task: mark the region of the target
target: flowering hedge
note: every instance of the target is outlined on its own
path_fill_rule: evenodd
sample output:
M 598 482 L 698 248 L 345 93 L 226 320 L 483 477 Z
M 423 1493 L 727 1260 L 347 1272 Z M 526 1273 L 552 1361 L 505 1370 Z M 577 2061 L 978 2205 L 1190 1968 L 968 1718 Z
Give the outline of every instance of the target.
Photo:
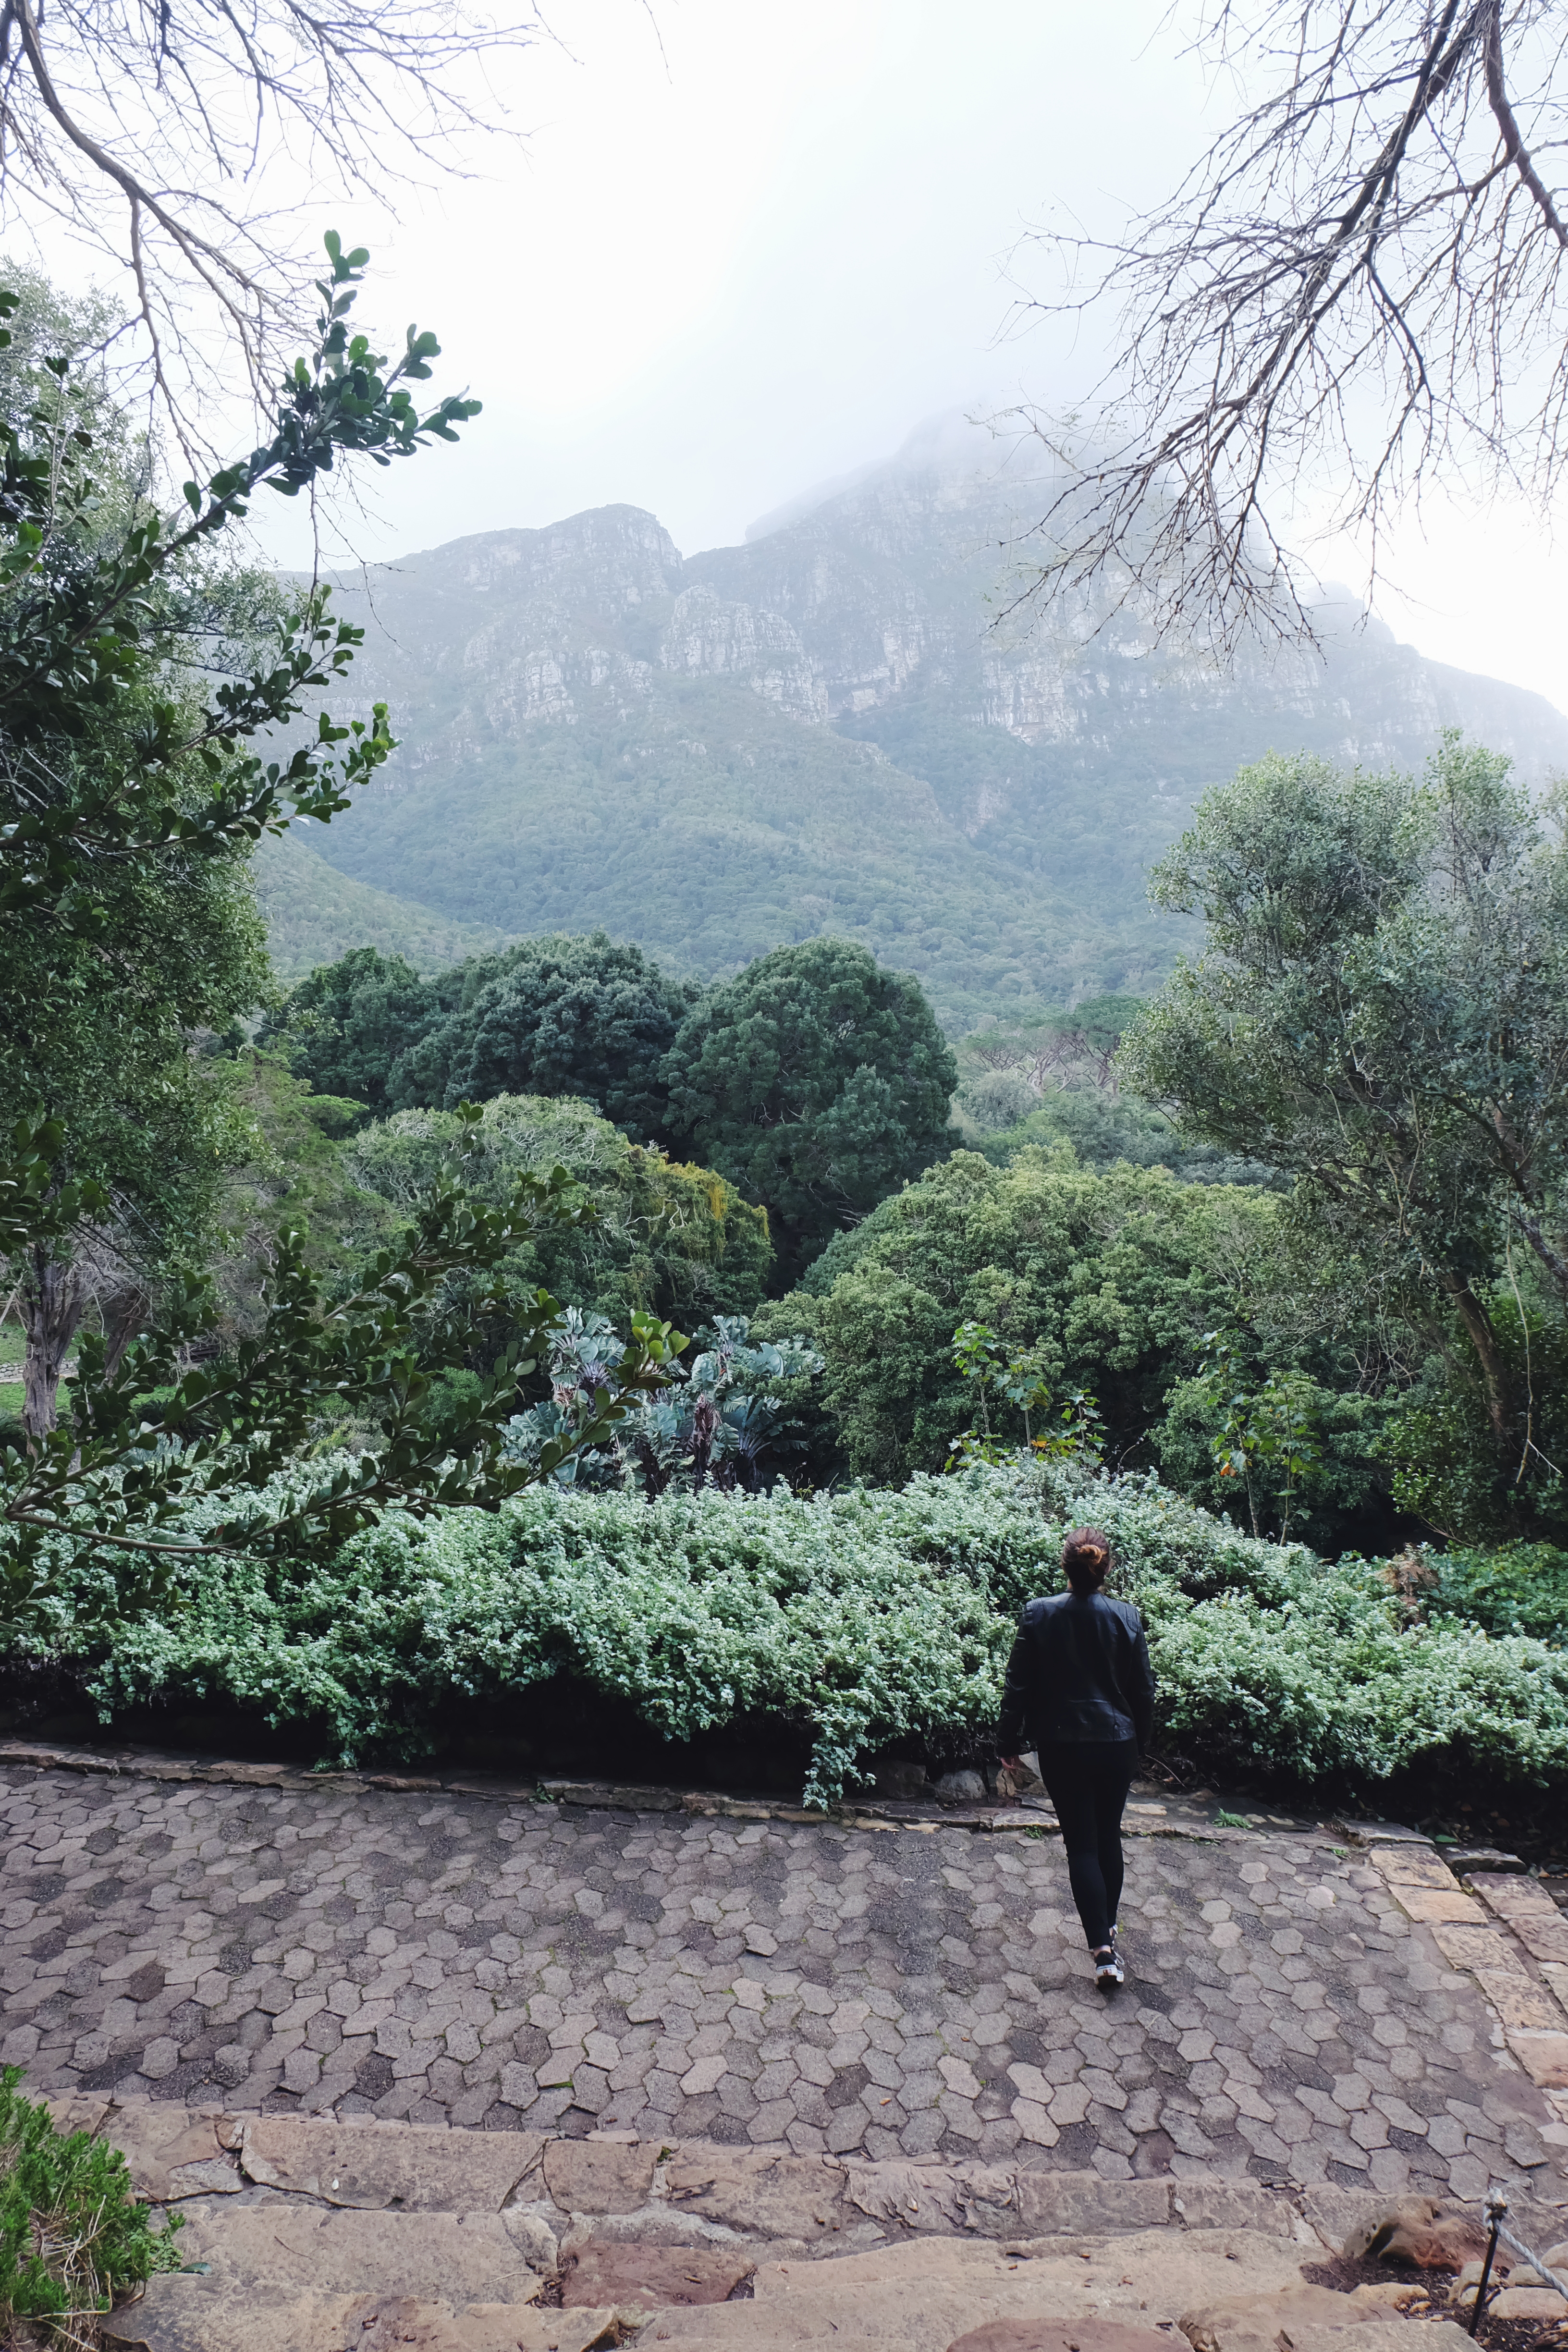
M 1095 1517 L 1114 1536 L 1121 1589 L 1143 1609 L 1160 1685 L 1161 1739 L 1215 1759 L 1360 1789 L 1426 1765 L 1541 1783 L 1568 1782 L 1568 1652 L 1447 1619 L 1413 1627 L 1372 1563 L 1327 1565 L 1302 1547 L 1261 1543 L 1148 1479 L 1089 1479 L 1070 1465 L 996 1467 L 807 1500 L 785 1493 L 662 1497 L 536 1489 L 498 1515 L 455 1510 L 419 1523 L 394 1515 L 326 1561 L 202 1561 L 174 1607 L 101 1635 L 76 1634 L 68 1591 L 48 1648 L 79 1675 L 103 1712 L 151 1703 L 238 1704 L 279 1726 L 309 1727 L 332 1762 L 427 1753 L 454 1705 L 514 1712 L 520 1697 L 562 1672 L 626 1701 L 653 1731 L 681 1740 L 758 1717 L 790 1722 L 809 1735 L 808 1801 L 837 1801 L 876 1749 L 904 1737 L 941 1739 L 994 1720 L 1014 1617 L 1029 1594 L 1053 1586 L 1062 1528 L 1074 1518 Z

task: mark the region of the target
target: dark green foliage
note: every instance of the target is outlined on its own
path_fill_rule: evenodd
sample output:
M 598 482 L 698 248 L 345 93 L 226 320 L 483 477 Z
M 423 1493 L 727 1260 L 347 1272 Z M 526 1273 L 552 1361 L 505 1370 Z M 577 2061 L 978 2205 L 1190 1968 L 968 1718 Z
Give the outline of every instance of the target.
M 1390 1479 L 1381 1445 L 1391 1409 L 1390 1398 L 1328 1385 L 1310 1374 L 1270 1367 L 1256 1360 L 1239 1368 L 1226 1394 L 1200 1374 L 1177 1381 L 1169 1391 L 1155 1442 L 1162 1475 L 1182 1494 L 1260 1534 L 1310 1540 L 1331 1553 L 1392 1541 L 1397 1524 L 1388 1510 Z
M 1484 1377 L 1459 1318 L 1428 1334 L 1436 1342 L 1390 1416 L 1380 1444 L 1400 1505 L 1450 1542 L 1482 1543 L 1534 1535 L 1559 1543 L 1568 1538 L 1568 1485 L 1561 1472 L 1568 1455 L 1568 1318 L 1542 1301 L 1529 1267 L 1514 1265 L 1519 1286 L 1508 1279 L 1480 1291 L 1495 1348 L 1515 1402 L 1512 1433 L 1519 1450 L 1500 1454 L 1490 1421 Z
M 700 1157 L 767 1207 L 781 1261 L 799 1266 L 835 1232 L 865 1215 L 900 1181 L 918 1175 L 947 1148 L 949 1105 L 957 1068 L 917 981 L 881 970 L 867 950 L 847 940 L 822 940 L 773 951 L 704 999 L 686 1020 L 665 1063 L 671 1130 L 690 1135 Z
M 346 1097 L 319 1095 L 289 1071 L 279 1053 L 249 1048 L 237 1055 L 227 1076 L 228 1126 L 236 1141 L 224 1170 L 216 1219 L 223 1239 L 211 1265 L 217 1295 L 216 1333 L 226 1345 L 259 1328 L 277 1249 L 283 1235 L 294 1231 L 312 1269 L 332 1287 L 353 1280 L 354 1270 L 391 1240 L 397 1221 L 389 1204 L 353 1181 L 344 1144 L 367 1118 L 363 1104 Z
M 306 976 L 263 1030 L 261 1043 L 284 1042 L 292 1068 L 319 1091 L 353 1096 L 377 1114 L 415 1108 L 450 1108 L 510 1094 L 585 1098 L 637 1140 L 658 1134 L 665 1123 L 666 1099 L 658 1071 L 682 1020 L 700 995 L 694 984 L 671 981 L 635 946 L 615 942 L 600 931 L 587 938 L 545 937 L 468 960 L 426 981 L 401 958 L 362 947 Z
M 959 1110 L 967 1141 L 995 1164 L 1005 1167 L 1020 1150 L 1068 1141 L 1081 1164 L 1101 1168 L 1120 1160 L 1142 1167 L 1164 1166 L 1184 1181 L 1229 1183 L 1278 1181 L 1261 1165 L 1182 1132 L 1159 1109 L 1120 1089 L 1114 1059 L 1126 1030 L 1144 1007 L 1142 999 L 1116 994 L 1084 1001 L 1074 1008 L 1013 1024 L 996 1023 L 966 1039 L 960 1050 Z
M 1054 1087 L 1014 1125 L 981 1135 L 973 1148 L 995 1166 L 1006 1167 L 1022 1150 L 1068 1141 L 1081 1164 L 1101 1170 L 1119 1160 L 1139 1167 L 1164 1167 L 1184 1182 L 1231 1184 L 1278 1181 L 1257 1162 L 1226 1151 L 1205 1141 L 1185 1138 L 1168 1118 L 1132 1097 Z
M 1163 1170 L 1081 1169 L 1063 1145 L 1051 1153 L 1025 1148 L 1005 1169 L 961 1150 L 829 1243 L 794 1292 L 759 1312 L 756 1328 L 773 1339 L 799 1330 L 827 1360 L 812 1454 L 819 1475 L 839 1466 L 881 1484 L 942 1466 L 973 1408 L 952 1353 L 954 1330 L 972 1318 L 994 1331 L 1008 1349 L 1027 1350 L 1058 1410 L 1075 1390 L 1089 1392 L 1103 1413 L 1108 1463 L 1158 1465 L 1175 1484 L 1272 1535 L 1280 1524 L 1287 1481 L 1263 1475 L 1251 1500 L 1219 1477 L 1212 1446 L 1223 1420 L 1199 1393 L 1198 1373 L 1218 1324 L 1244 1332 L 1247 1383 L 1261 1391 L 1278 1374 L 1308 1381 L 1317 1407 L 1319 1466 L 1290 1503 L 1294 1530 L 1334 1547 L 1400 1535 L 1387 1506 L 1388 1474 L 1374 1450 L 1384 1411 L 1377 1392 L 1359 1393 L 1362 1363 L 1378 1364 L 1375 1337 L 1356 1304 L 1356 1273 L 1316 1291 L 1303 1278 L 1280 1195 L 1256 1188 L 1179 1183 Z M 1026 1435 L 1022 1415 L 1001 1413 L 994 1433 L 1016 1442 Z
M 506 1281 L 503 1266 L 542 1224 L 581 1221 L 592 1209 L 562 1168 L 543 1179 L 518 1174 L 498 1209 L 473 1196 L 461 1182 L 463 1156 L 481 1117 L 471 1106 L 456 1120 L 458 1149 L 414 1202 L 396 1246 L 377 1251 L 357 1268 L 353 1284 L 329 1286 L 311 1269 L 299 1232 L 281 1235 L 257 1328 L 215 1360 L 189 1362 L 182 1342 L 211 1326 L 212 1304 L 193 1282 L 182 1315 L 132 1343 L 111 1373 L 101 1338 L 83 1333 L 68 1424 L 0 1457 L 5 1533 L 0 1568 L 16 1616 L 0 1630 L 14 1635 L 45 1601 L 62 1565 L 79 1549 L 127 1553 L 146 1577 L 120 1598 L 144 1607 L 166 1581 L 170 1559 L 192 1544 L 186 1514 L 206 1510 L 199 1550 L 266 1550 L 309 1524 L 333 1537 L 370 1522 L 392 1500 L 419 1511 L 458 1501 L 493 1507 L 585 1444 L 604 1439 L 632 1393 L 664 1387 L 663 1366 L 686 1345 L 668 1325 L 636 1311 L 626 1318 L 631 1339 L 572 1423 L 527 1466 L 507 1459 L 501 1428 L 562 1310 L 542 1287 L 526 1297 Z M 325 1413 L 357 1412 L 376 1417 L 379 1441 L 327 1466 L 307 1455 Z M 432 1393 L 442 1373 L 471 1365 L 475 1330 L 500 1333 L 478 1392 Z
M 1568 1647 L 1568 1551 L 1544 1544 L 1511 1543 L 1489 1551 L 1461 1550 L 1429 1557 L 1426 1564 L 1436 1581 L 1425 1601 L 1428 1618 L 1447 1613 L 1478 1624 L 1497 1635 L 1525 1634 L 1561 1647 Z
M 162 2232 L 149 2227 L 150 2208 L 133 2199 L 125 2158 L 108 2143 L 80 2130 L 66 2136 L 55 2127 L 47 2105 L 26 2101 L 18 2091 L 23 2070 L 11 2065 L 0 2071 L 0 2324 L 16 2317 L 49 2322 L 65 2315 L 108 2311 L 115 2299 L 156 2273 L 178 2268 L 177 2236 L 184 2216 L 172 2214 Z
M 67 1124 L 72 1171 L 112 1189 L 120 1249 L 140 1268 L 203 1244 L 223 1133 L 221 1096 L 209 1067 L 190 1055 L 190 1033 L 201 1027 L 224 1028 L 268 986 L 261 937 L 242 860 L 226 847 L 205 855 L 172 844 L 156 864 L 109 863 L 95 878 L 95 921 L 89 929 L 56 929 L 43 922 L 15 923 L 5 937 L 5 984 L 0 994 L 0 1100 L 14 1108 L 37 1101 Z
M 1166 1388 L 1196 1362 L 1202 1338 L 1239 1291 L 1258 1284 L 1275 1250 L 1276 1209 L 1269 1196 L 1225 1188 L 1181 1187 L 1164 1173 L 1114 1167 L 1102 1175 L 1078 1169 L 1068 1154 L 1026 1151 L 1004 1171 L 964 1150 L 887 1200 L 854 1230 L 841 1234 L 807 1271 L 802 1288 L 758 1318 L 769 1335 L 797 1327 L 827 1356 L 827 1402 L 852 1471 L 884 1484 L 942 1465 L 972 1407 L 951 1351 L 954 1328 L 970 1318 L 988 1325 L 1010 1345 L 1038 1349 L 1041 1372 L 1054 1389 L 1076 1386 L 1095 1393 L 1107 1418 L 1110 1460 L 1142 1443 L 1162 1416 Z
M 401 956 L 385 956 L 368 945 L 352 950 L 335 963 L 315 969 L 292 990 L 284 1007 L 263 1026 L 258 1042 L 264 1045 L 285 1041 L 290 1067 L 318 1093 L 351 1097 L 379 1116 L 388 1110 L 387 1076 L 394 1063 L 437 1022 L 442 1009 L 439 997 Z
M 454 1106 L 508 1094 L 578 1097 L 593 1102 L 607 1118 L 640 1141 L 665 1127 L 666 1099 L 660 1065 L 700 992 L 692 983 L 671 981 L 634 945 L 616 942 L 602 930 L 584 939 L 558 936 L 530 940 L 437 983 L 453 1009 L 422 1044 L 405 1054 L 387 1083 L 393 1108 Z

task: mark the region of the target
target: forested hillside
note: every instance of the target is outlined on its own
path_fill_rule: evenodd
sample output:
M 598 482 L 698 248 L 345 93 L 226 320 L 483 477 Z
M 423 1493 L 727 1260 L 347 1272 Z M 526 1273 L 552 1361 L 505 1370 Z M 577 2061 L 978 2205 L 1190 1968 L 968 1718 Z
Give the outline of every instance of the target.
M 1452 724 L 1513 755 L 1526 778 L 1568 763 L 1568 721 L 1538 697 L 1429 663 L 1341 603 L 1321 608 L 1320 646 L 1255 656 L 1233 676 L 1145 646 L 1133 617 L 1062 609 L 1040 633 L 1007 605 L 1042 488 L 949 438 L 740 546 L 683 559 L 654 517 L 632 507 L 605 507 L 540 531 L 500 531 L 451 544 L 342 586 L 340 602 L 369 632 L 355 688 L 390 702 L 401 745 L 379 787 L 310 842 L 341 874 L 459 924 L 514 934 L 603 927 L 701 979 L 725 974 L 771 947 L 833 929 L 865 940 L 883 962 L 920 974 L 948 1028 L 1086 992 L 1148 992 L 1189 938 L 1184 925 L 1148 908 L 1144 877 L 1205 787 L 1273 748 L 1416 769 Z M 293 969 L 352 944 L 340 926 L 316 942 L 296 919 L 287 958 Z
M 417 970 L 433 970 L 498 945 L 501 935 L 494 927 L 466 923 L 353 879 L 328 864 L 310 845 L 306 829 L 296 827 L 279 836 L 264 835 L 253 852 L 252 871 L 258 904 L 266 922 L 269 957 L 278 977 L 289 982 L 355 948 L 369 947 L 406 958 Z

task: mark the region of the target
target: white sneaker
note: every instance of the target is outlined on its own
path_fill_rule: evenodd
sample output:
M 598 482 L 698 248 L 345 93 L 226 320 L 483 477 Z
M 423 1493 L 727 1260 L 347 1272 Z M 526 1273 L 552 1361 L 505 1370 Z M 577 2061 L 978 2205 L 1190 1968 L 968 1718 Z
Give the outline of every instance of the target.
M 1125 1982 L 1125 1972 L 1113 1929 L 1111 1943 L 1094 1954 L 1096 1984 L 1102 1989 L 1110 1990 Z

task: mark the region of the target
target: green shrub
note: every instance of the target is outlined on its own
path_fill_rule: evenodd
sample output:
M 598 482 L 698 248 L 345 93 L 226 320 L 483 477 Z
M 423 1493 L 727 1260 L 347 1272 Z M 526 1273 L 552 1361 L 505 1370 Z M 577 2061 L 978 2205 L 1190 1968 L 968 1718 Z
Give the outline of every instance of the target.
M 326 1562 L 205 1562 L 174 1612 L 124 1626 L 98 1664 L 89 1688 L 105 1706 L 181 1698 L 224 1699 L 263 1711 L 270 1722 L 316 1724 L 334 1759 L 428 1751 L 437 1720 L 454 1699 L 500 1706 L 561 1672 L 629 1701 L 642 1720 L 669 1739 L 687 1740 L 742 1717 L 773 1716 L 809 1729 L 808 1801 L 835 1801 L 862 1755 L 900 1737 L 986 1722 L 994 1714 L 1011 1626 L 993 1603 L 982 1545 L 965 1547 L 976 1574 L 953 1578 L 932 1555 L 919 1556 L 893 1498 L 855 1493 L 823 1504 L 774 1496 L 668 1495 L 651 1506 L 634 1495 L 539 1489 L 496 1515 L 456 1509 L 420 1523 L 395 1514 Z
M 150 2228 L 148 2205 L 133 2200 L 124 2156 L 83 2130 L 66 2136 L 57 2129 L 47 2106 L 19 2095 L 20 2068 L 0 2070 L 0 2323 L 16 2317 L 42 2320 L 64 2344 L 85 2345 L 98 2341 L 89 2318 L 110 2308 L 115 2297 L 159 2271 L 177 2267 L 174 2234 L 184 2225 L 181 2216 L 172 2215 L 163 2233 Z
M 1495 1633 L 1526 1634 L 1563 1648 L 1568 1642 L 1568 1552 L 1546 1543 L 1515 1542 L 1492 1550 L 1459 1550 L 1429 1560 L 1438 1582 L 1427 1610 L 1428 1617 L 1449 1616 L 1478 1624 Z
M 1374 1564 L 1351 1559 L 1331 1567 L 1304 1547 L 1257 1540 L 1148 1477 L 1095 1478 L 1077 1465 L 1016 1464 L 825 1496 L 668 1494 L 653 1505 L 627 1493 L 534 1490 L 496 1516 L 455 1509 L 418 1523 L 394 1514 L 328 1560 L 205 1561 L 189 1570 L 176 1606 L 100 1635 L 73 1633 L 69 1582 L 56 1603 L 55 1657 L 72 1665 L 103 1711 L 148 1704 L 236 1706 L 315 1738 L 331 1762 L 429 1753 L 455 1711 L 514 1710 L 518 1697 L 560 1674 L 576 1676 L 673 1741 L 763 1718 L 797 1727 L 809 1737 L 808 1801 L 826 1804 L 855 1785 L 869 1755 L 896 1739 L 943 1740 L 994 1721 L 1014 1622 L 1025 1599 L 1057 1586 L 1060 1536 L 1073 1519 L 1098 1519 L 1117 1545 L 1119 1586 L 1143 1609 L 1161 1687 L 1159 1743 L 1310 1784 L 1364 1790 L 1410 1772 L 1568 1783 L 1568 1654 L 1538 1640 L 1456 1622 L 1414 1624 Z
M 638 1147 L 581 1099 L 501 1096 L 487 1101 L 472 1143 L 467 1181 L 479 1197 L 497 1203 L 508 1198 L 518 1177 L 564 1166 L 586 1195 L 594 1214 L 582 1224 L 541 1230 L 506 1261 L 506 1274 L 526 1292 L 542 1286 L 586 1310 L 618 1317 L 639 1308 L 679 1318 L 683 1330 L 716 1313 L 750 1312 L 761 1296 L 772 1257 L 767 1216 L 711 1170 L 668 1160 L 658 1150 Z M 454 1143 L 460 1124 L 454 1113 L 413 1108 L 370 1126 L 357 1137 L 342 1161 L 354 1184 L 405 1216 Z

